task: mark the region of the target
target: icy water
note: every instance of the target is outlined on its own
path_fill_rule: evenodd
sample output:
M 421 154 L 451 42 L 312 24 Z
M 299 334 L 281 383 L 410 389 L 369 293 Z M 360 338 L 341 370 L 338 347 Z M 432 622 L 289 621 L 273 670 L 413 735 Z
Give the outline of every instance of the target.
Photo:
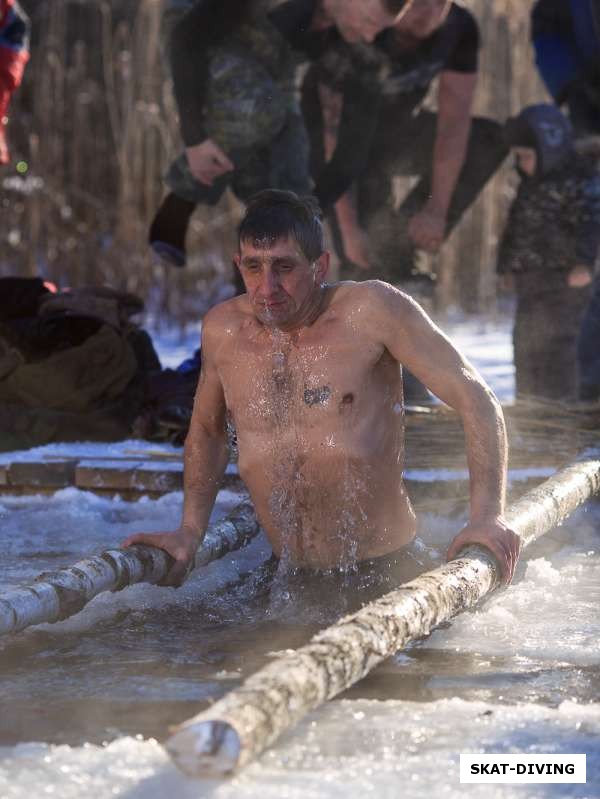
M 129 798 L 246 797 L 447 797 L 600 797 L 600 507 L 590 507 L 578 513 L 565 528 L 542 540 L 520 565 L 514 586 L 386 663 L 341 698 L 313 714 L 237 778 L 223 783 L 185 779 L 171 764 L 160 745 L 170 725 L 194 714 L 270 659 L 276 651 L 302 644 L 315 629 L 315 616 L 255 598 L 246 576 L 270 555 L 267 543 L 259 538 L 245 550 L 194 574 L 181 590 L 143 586 L 96 598 L 80 615 L 59 624 L 40 626 L 0 643 L 0 798 L 58 797 Z M 84 555 L 113 546 L 131 531 L 168 529 L 179 517 L 181 494 L 128 504 L 69 489 L 50 497 L 0 498 L 0 589 L 28 580 L 40 572 L 72 563 Z M 476 752 L 587 753 L 588 785 L 470 786 L 458 783 L 459 753 Z M 420 539 L 441 563 L 443 550 L 462 521 L 422 517 Z M 216 515 L 226 511 L 235 498 L 222 493 Z
M 43 797 L 102 799 L 119 796 L 131 799 L 197 799 L 331 799 L 463 797 L 478 799 L 600 798 L 600 508 L 590 507 L 576 514 L 567 527 L 540 541 L 521 563 L 513 586 L 388 662 L 338 700 L 317 711 L 242 774 L 225 783 L 188 780 L 172 766 L 160 744 L 170 725 L 194 714 L 283 649 L 302 644 L 314 630 L 315 615 L 256 599 L 245 577 L 270 555 L 264 539 L 192 576 L 182 590 L 137 586 L 116 594 L 97 597 L 81 614 L 61 624 L 38 627 L 0 643 L 0 799 L 37 799 Z M 67 489 L 51 498 L 0 498 L 0 590 L 114 545 L 132 531 L 169 529 L 180 516 L 181 494 L 126 504 Z M 458 773 L 460 752 L 587 753 L 588 785 L 460 785 Z M 514 388 L 508 326 L 490 328 L 477 322 L 455 327 L 454 336 L 504 400 L 512 399 Z M 438 561 L 461 519 L 421 518 L 420 538 Z M 187 341 L 159 339 L 164 365 L 175 365 L 197 346 L 198 334 L 192 331 Z M 221 493 L 216 516 L 226 511 L 235 498 Z M 428 480 L 437 475 L 412 473 L 411 478 Z

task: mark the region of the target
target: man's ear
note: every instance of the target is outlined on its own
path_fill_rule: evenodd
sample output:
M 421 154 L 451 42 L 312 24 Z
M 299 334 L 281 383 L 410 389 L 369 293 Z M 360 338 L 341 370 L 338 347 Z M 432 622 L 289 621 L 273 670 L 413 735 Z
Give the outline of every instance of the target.
M 241 257 L 239 253 L 238 253 L 233 256 L 233 264 L 239 271 L 241 262 Z
M 330 262 L 330 253 L 328 250 L 324 250 L 320 257 L 315 261 L 315 282 L 319 284 L 325 281 L 326 276 L 329 270 Z

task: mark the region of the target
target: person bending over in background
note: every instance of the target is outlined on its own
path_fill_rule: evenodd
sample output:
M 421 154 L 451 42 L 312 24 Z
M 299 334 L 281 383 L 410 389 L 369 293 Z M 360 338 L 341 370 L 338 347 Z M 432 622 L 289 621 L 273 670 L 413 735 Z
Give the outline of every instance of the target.
M 6 135 L 6 129 L 8 122 L 8 111 L 12 95 L 21 83 L 25 67 L 29 57 L 29 19 L 15 0 L 0 0 L 0 164 L 8 164 L 10 157 Z
M 410 297 L 381 281 L 326 283 L 330 255 L 324 248 L 320 212 L 314 198 L 300 198 L 290 192 L 264 191 L 252 199 L 239 229 L 239 250 L 235 257 L 247 292 L 212 308 L 204 318 L 202 369 L 184 456 L 184 510 L 180 528 L 168 533 L 132 535 L 124 544 L 145 543 L 165 549 L 176 560 L 167 579 L 171 585 L 184 581 L 204 534 L 228 460 L 226 416 L 230 414 L 237 433 L 240 477 L 244 480 L 273 551 L 272 564 L 323 591 L 329 586 L 334 601 L 343 588 L 353 590 L 355 603 L 391 589 L 425 569 L 414 547 L 415 517 L 403 481 L 404 421 L 401 365 L 406 365 L 424 384 L 459 413 L 464 426 L 471 479 L 471 523 L 451 542 L 449 558 L 471 543 L 487 547 L 497 559 L 505 582 L 511 580 L 519 552 L 519 539 L 503 519 L 506 476 L 506 437 L 501 407 L 479 375 Z
M 600 175 L 596 158 L 576 153 L 571 124 L 555 105 L 541 104 L 528 107 L 505 124 L 506 142 L 515 151 L 521 181 L 500 245 L 497 268 L 500 275 L 513 275 L 517 298 L 517 306 L 513 337 L 517 396 L 557 400 L 573 400 L 577 393 L 576 343 L 600 242 Z
M 377 37 L 374 48 L 380 60 L 379 78 L 381 99 L 380 111 L 363 135 L 368 152 L 366 166 L 356 183 L 354 195 L 348 193 L 335 206 L 342 246 L 348 261 L 365 271 L 377 263 L 378 273 L 393 281 L 407 280 L 413 274 L 415 248 L 435 252 L 506 156 L 500 124 L 488 119 L 471 118 L 478 66 L 479 30 L 473 15 L 461 5 L 447 0 L 410 0 L 395 24 Z M 359 102 L 351 84 L 344 86 L 334 52 L 327 52 L 309 71 L 303 86 L 303 108 L 312 140 L 314 167 L 316 173 L 335 145 L 337 136 L 346 136 L 346 109 Z M 398 209 L 393 209 L 393 175 L 414 175 L 420 179 Z M 421 106 L 434 80 L 438 80 L 436 113 L 424 110 Z M 359 277 L 362 271 L 352 268 L 348 274 Z
M 180 266 L 186 261 L 185 240 L 189 220 L 197 203 L 215 205 L 228 186 L 244 202 L 256 191 L 267 187 L 291 189 L 301 193 L 310 192 L 308 138 L 296 96 L 296 69 L 301 63 L 315 59 L 342 40 L 349 42 L 372 41 L 378 32 L 393 23 L 405 0 L 293 0 L 272 4 L 269 0 L 241 3 L 236 0 L 199 0 L 175 23 L 173 18 L 186 0 L 172 0 L 167 27 L 172 27 L 169 56 L 185 151 L 172 165 L 166 179 L 170 190 L 150 226 L 149 237 L 153 250 L 167 262 Z M 355 106 L 345 145 L 340 143 L 346 153 L 355 153 L 362 128 L 371 120 L 374 108 L 371 71 L 349 75 L 360 102 Z M 348 188 L 357 172 L 350 157 L 334 157 L 317 179 L 314 190 L 323 206 L 328 206 Z

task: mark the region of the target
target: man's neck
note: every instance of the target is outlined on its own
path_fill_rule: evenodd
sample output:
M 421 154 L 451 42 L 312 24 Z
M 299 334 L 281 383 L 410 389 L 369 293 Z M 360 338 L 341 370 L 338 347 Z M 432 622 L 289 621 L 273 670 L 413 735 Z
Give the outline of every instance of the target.
M 298 310 L 298 314 L 289 323 L 285 324 L 277 325 L 275 329 L 288 335 L 299 334 L 301 330 L 309 327 L 313 325 L 322 313 L 325 307 L 325 303 L 328 285 L 326 284 L 320 284 L 309 296 L 305 302 Z

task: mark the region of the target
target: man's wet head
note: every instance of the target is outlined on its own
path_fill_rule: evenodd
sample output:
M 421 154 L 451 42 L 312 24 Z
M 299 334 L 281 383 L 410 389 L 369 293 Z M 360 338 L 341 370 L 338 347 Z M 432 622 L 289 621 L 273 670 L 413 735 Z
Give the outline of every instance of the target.
M 241 273 L 254 314 L 261 323 L 284 330 L 293 330 L 313 321 L 322 303 L 325 277 L 329 266 L 329 253 L 324 249 L 321 210 L 313 197 L 299 197 L 291 191 L 265 190 L 254 196 L 249 202 L 246 213 L 239 227 L 239 251 L 234 260 Z
M 349 42 L 372 42 L 379 32 L 388 27 L 392 26 L 408 0 L 322 0 L 325 13 L 333 22 L 342 37 Z

